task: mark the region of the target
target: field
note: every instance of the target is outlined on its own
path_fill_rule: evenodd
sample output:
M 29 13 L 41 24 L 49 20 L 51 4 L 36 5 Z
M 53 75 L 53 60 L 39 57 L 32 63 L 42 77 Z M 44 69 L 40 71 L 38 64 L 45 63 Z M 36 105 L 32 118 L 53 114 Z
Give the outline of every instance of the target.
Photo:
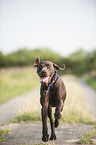
M 31 67 L 21 67 L 23 68 L 16 67 L 18 68 L 13 67 L 15 68 L 1 69 L 0 72 L 0 104 L 1 104 L 21 94 L 23 94 L 33 89 L 39 85 L 39 80 L 35 72 L 35 68 Z
M 1 104 L 21 94 L 23 94 L 39 86 L 39 79 L 37 75 L 36 74 L 36 69 L 32 67 L 24 67 L 20 68 L 16 68 L 2 69 L 0 72 L 0 104 Z M 64 108 L 62 114 L 61 124 L 66 123 L 80 123 L 95 124 L 96 122 L 96 121 L 92 115 L 88 107 L 85 99 L 84 94 L 81 87 L 77 81 L 77 77 L 73 75 L 65 75 L 61 77 L 64 80 L 67 91 L 67 99 L 66 99 Z M 39 99 L 39 94 L 37 90 L 37 95 L 35 96 L 33 96 L 26 101 L 24 105 L 20 108 L 20 110 L 16 116 L 16 117 L 11 120 L 11 122 L 33 121 L 41 121 L 41 115 L 40 110 L 41 112 L 41 107 Z M 53 118 L 54 116 L 54 108 L 53 110 Z

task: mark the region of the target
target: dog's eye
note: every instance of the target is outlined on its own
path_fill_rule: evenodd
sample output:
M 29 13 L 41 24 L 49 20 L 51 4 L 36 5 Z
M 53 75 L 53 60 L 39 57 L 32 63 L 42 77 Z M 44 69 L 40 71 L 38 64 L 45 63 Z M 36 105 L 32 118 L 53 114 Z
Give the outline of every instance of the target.
M 50 68 L 50 65 L 49 64 L 45 65 L 48 67 L 46 68 Z
M 42 69 L 42 66 L 40 64 L 39 69 Z

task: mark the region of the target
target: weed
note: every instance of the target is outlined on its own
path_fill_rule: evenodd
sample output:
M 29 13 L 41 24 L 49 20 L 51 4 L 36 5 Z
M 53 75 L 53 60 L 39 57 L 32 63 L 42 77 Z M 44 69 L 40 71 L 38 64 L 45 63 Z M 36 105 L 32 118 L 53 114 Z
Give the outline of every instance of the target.
M 9 134 L 10 130 L 11 129 L 6 128 L 7 129 L 1 129 L 0 132 L 0 143 L 6 140 L 3 138 L 8 135 L 6 134 Z
M 93 144 L 93 143 L 92 139 L 96 138 L 96 126 L 94 126 L 93 130 L 88 133 L 80 138 L 80 140 L 76 143 L 81 144 Z

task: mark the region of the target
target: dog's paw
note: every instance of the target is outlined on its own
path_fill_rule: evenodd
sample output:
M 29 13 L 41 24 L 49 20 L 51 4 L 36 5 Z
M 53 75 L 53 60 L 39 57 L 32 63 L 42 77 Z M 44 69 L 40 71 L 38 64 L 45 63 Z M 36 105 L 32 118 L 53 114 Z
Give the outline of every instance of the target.
M 56 140 L 56 135 L 54 134 L 55 135 L 51 135 L 50 140 Z
M 61 117 L 62 117 L 60 113 L 56 114 L 58 113 L 54 113 L 55 120 L 56 119 L 61 119 Z
M 57 118 L 54 123 L 55 124 L 55 128 L 57 128 L 59 126 L 59 122 Z
M 42 137 L 42 141 L 47 142 L 49 139 L 49 135 L 47 135 L 49 134 L 45 135 Z

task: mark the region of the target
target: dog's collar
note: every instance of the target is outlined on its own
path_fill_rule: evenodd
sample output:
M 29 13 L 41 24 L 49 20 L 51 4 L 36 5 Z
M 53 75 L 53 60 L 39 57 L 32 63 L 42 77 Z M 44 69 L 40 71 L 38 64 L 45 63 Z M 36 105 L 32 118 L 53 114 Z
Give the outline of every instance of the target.
M 53 84 L 54 84 L 57 79 L 58 75 L 56 71 L 55 78 L 50 84 L 46 84 L 47 88 L 47 90 L 45 90 L 43 94 L 44 96 L 48 94 L 49 90 L 52 85 Z

